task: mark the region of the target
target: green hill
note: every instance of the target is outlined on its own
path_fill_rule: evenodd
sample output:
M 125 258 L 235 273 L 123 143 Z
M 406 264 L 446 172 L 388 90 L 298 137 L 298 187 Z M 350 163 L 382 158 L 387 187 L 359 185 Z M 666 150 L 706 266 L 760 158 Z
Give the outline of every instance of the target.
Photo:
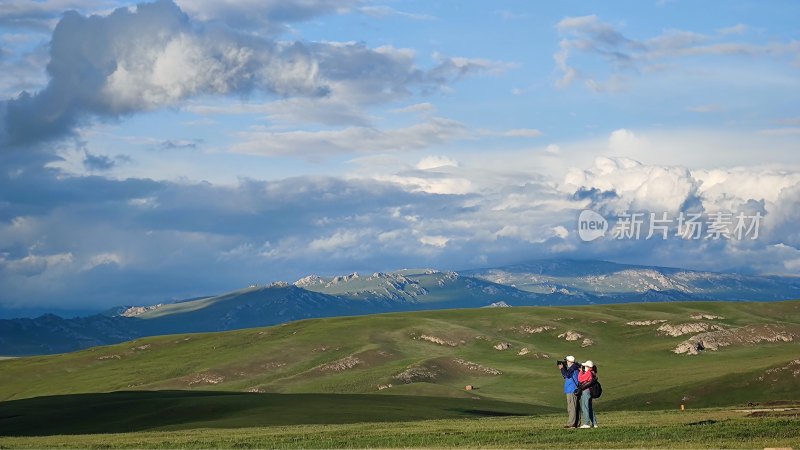
M 555 360 L 567 354 L 597 362 L 605 393 L 600 401 L 604 410 L 673 408 L 682 403 L 692 407 L 797 399 L 800 386 L 800 300 L 768 303 L 734 303 L 712 302 L 635 304 L 576 307 L 524 307 L 450 310 L 305 320 L 276 326 L 217 333 L 149 337 L 122 344 L 57 355 L 0 360 L 0 400 L 10 400 L 40 396 L 129 390 L 180 390 L 287 393 L 393 394 L 493 400 L 560 408 L 564 401 Z M 676 354 L 671 351 L 697 334 L 687 345 L 707 348 L 696 355 Z M 657 328 L 668 330 L 695 330 L 681 336 L 663 335 Z M 571 342 L 559 336 L 571 330 L 583 336 Z M 666 321 L 648 325 L 627 324 L 638 321 Z M 497 344 L 511 344 L 507 350 L 494 349 Z M 469 383 L 477 389 L 464 390 Z

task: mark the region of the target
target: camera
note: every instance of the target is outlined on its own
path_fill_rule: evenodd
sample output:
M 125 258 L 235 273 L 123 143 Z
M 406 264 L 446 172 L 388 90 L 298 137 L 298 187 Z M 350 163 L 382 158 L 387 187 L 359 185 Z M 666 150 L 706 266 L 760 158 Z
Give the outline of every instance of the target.
M 567 362 L 566 359 L 561 359 L 563 360 L 557 360 L 556 363 L 557 366 L 562 366 L 562 365 L 566 367 L 567 366 Z M 582 364 L 582 363 L 578 361 L 574 361 L 573 364 L 576 365 L 581 366 Z

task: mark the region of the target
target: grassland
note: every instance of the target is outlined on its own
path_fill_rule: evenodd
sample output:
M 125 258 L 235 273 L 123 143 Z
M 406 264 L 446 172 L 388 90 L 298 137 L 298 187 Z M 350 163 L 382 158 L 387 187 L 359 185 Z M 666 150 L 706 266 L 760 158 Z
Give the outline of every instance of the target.
M 272 327 L 217 333 L 152 337 L 122 344 L 65 354 L 0 361 L 0 401 L 40 396 L 127 390 L 199 390 L 286 393 L 374 393 L 487 399 L 554 407 L 562 405 L 561 381 L 554 360 L 568 354 L 598 362 L 609 409 L 671 409 L 682 403 L 695 408 L 797 398 L 800 391 L 800 377 L 785 369 L 800 352 L 800 341 L 736 345 L 694 356 L 672 354 L 671 349 L 689 336 L 661 336 L 654 326 L 628 326 L 627 321 L 660 319 L 677 324 L 691 322 L 690 315 L 702 313 L 725 317 L 713 323 L 729 328 L 769 324 L 800 331 L 800 301 L 766 303 L 726 303 L 720 302 L 631 304 L 582 307 L 542 307 L 451 310 L 307 320 Z M 557 335 L 575 329 L 595 342 L 591 347 L 582 347 L 582 340 L 567 341 Z M 519 331 L 524 327 L 552 327 L 540 334 Z M 511 348 L 500 352 L 492 347 L 501 342 L 511 343 Z M 444 345 L 423 339 L 423 335 L 444 339 Z M 478 389 L 467 393 L 464 385 L 475 385 Z M 529 349 L 526 355 L 518 355 L 521 348 Z M 456 361 L 476 363 L 469 367 Z M 398 378 L 404 372 L 411 377 Z
M 668 324 L 705 323 L 732 330 L 762 327 L 784 330 L 787 336 L 800 336 L 800 301 L 766 303 L 733 303 L 713 302 L 630 304 L 578 307 L 526 307 L 433 311 L 307 320 L 277 326 L 219 333 L 161 336 L 66 354 L 0 361 L 0 431 L 0 446 L 245 447 L 549 446 L 556 443 L 576 447 L 575 435 L 561 429 L 564 398 L 555 360 L 568 354 L 598 362 L 605 393 L 598 403 L 602 428 L 576 431 L 593 447 L 759 447 L 797 445 L 800 426 L 796 415 L 751 417 L 735 410 L 751 403 L 800 400 L 800 339 L 734 344 L 692 356 L 673 354 L 671 349 L 690 336 L 667 336 L 657 331 L 658 325 L 632 326 L 629 321 L 660 320 Z M 570 342 L 559 336 L 567 331 L 579 331 L 584 337 Z M 497 343 L 512 344 L 506 351 L 493 348 Z M 723 318 L 693 319 L 698 313 Z M 678 413 L 680 404 L 688 406 L 688 412 Z
M 231 428 L 205 428 L 175 431 L 163 430 L 131 433 L 46 436 L 42 437 L 0 437 L 0 448 L 292 448 L 396 448 L 400 447 L 505 448 L 757 448 L 797 446 L 800 439 L 797 411 L 775 416 L 760 416 L 753 413 L 732 410 L 711 409 L 707 410 L 631 412 L 599 412 L 600 428 L 585 430 L 565 430 L 561 428 L 563 415 L 541 415 L 529 417 L 430 420 L 409 422 L 340 424 Z

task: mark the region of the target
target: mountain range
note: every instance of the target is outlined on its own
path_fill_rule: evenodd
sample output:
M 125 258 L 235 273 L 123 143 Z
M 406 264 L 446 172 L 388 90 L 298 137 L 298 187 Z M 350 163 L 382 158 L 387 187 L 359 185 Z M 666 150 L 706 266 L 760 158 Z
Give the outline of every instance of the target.
M 83 317 L 65 318 L 52 314 L 31 318 L 0 320 L 0 355 L 11 356 L 59 353 L 157 335 L 223 331 L 271 325 L 309 318 L 362 315 L 389 312 L 482 307 L 577 305 L 688 300 L 783 300 L 800 298 L 800 278 L 696 271 L 663 267 L 628 265 L 603 261 L 553 259 L 500 267 L 455 272 L 426 269 L 346 275 L 326 277 L 310 275 L 292 283 L 278 282 L 267 285 L 256 285 L 224 294 L 155 305 L 117 307 L 102 313 Z

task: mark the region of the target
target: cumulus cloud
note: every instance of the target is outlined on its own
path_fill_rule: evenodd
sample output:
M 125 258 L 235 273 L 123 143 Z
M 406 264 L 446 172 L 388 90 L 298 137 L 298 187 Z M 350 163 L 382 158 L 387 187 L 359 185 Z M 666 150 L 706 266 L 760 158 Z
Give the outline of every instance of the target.
M 387 102 L 410 94 L 415 90 L 430 92 L 469 74 L 501 70 L 501 65 L 487 60 L 436 56 L 434 66 L 426 70 L 416 66 L 414 51 L 389 47 L 370 48 L 360 43 L 278 41 L 195 21 L 170 0 L 161 0 L 155 3 L 139 4 L 135 10 L 120 8 L 105 16 L 85 17 L 74 11 L 66 13 L 55 28 L 50 45 L 50 60 L 47 70 L 50 80 L 46 88 L 34 94 L 25 92 L 16 98 L 0 103 L 0 145 L 17 146 L 63 137 L 80 124 L 93 118 L 114 118 L 138 112 L 178 105 L 190 97 L 212 94 L 242 94 L 260 92 L 280 98 L 326 99 L 332 106 L 349 105 L 365 106 Z M 274 107 L 272 114 L 299 117 L 298 110 L 312 110 L 319 104 L 309 101 Z M 306 16 L 281 2 L 266 2 L 274 7 L 274 16 L 295 19 Z
M 636 153 L 648 144 L 647 140 L 636 135 L 633 131 L 624 128 L 615 130 L 610 134 L 609 141 L 609 148 L 612 152 L 626 154 Z
M 576 193 L 581 189 L 597 189 L 597 192 L 615 192 L 614 196 L 604 199 L 602 207 L 612 212 L 637 211 L 663 211 L 675 213 L 684 209 L 696 197 L 699 184 L 688 169 L 680 167 L 647 166 L 637 161 L 625 158 L 616 158 L 598 157 L 593 168 L 582 170 L 572 170 L 566 177 L 564 186 Z
M 112 180 L 98 176 L 66 177 L 54 170 L 27 172 L 22 177 L 12 164 L 0 176 L 0 302 L 7 306 L 25 301 L 29 306 L 51 304 L 56 299 L 67 299 L 82 306 L 108 306 L 112 303 L 143 303 L 220 292 L 256 282 L 295 279 L 311 273 L 388 270 L 419 265 L 456 269 L 513 262 L 540 257 L 596 258 L 706 269 L 796 273 L 800 237 L 796 225 L 800 218 L 800 176 L 797 171 L 750 167 L 702 169 L 644 163 L 627 158 L 600 157 L 590 166 L 573 168 L 562 180 L 533 172 L 519 179 L 513 157 L 505 172 L 440 155 L 420 159 L 420 167 L 383 168 L 387 172 L 351 178 L 305 177 L 271 181 L 242 180 L 234 185 L 143 180 Z M 574 232 L 579 211 L 588 206 L 611 216 L 616 211 L 713 211 L 725 209 L 759 212 L 765 217 L 758 241 L 602 240 L 582 244 Z

